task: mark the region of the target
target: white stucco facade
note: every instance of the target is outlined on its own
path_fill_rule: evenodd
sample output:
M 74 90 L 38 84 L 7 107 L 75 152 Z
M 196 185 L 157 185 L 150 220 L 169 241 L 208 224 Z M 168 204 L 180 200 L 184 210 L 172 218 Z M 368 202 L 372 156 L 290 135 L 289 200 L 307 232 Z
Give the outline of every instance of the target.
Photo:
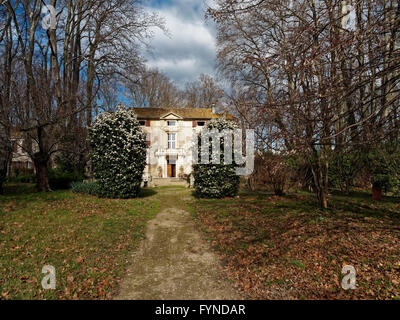
M 180 119 L 182 118 L 172 113 L 167 115 L 163 119 L 150 121 L 150 126 L 143 126 L 143 130 L 147 133 L 149 147 L 147 151 L 147 165 L 144 172 L 144 180 L 150 180 L 153 178 L 165 178 L 172 177 L 183 178 L 184 175 L 189 175 L 192 170 L 192 138 L 201 131 L 202 126 L 197 125 L 193 128 L 193 121 Z M 175 165 L 174 169 L 168 169 L 168 164 Z M 199 121 L 201 125 L 207 121 Z
M 211 109 L 191 109 L 187 108 L 181 109 L 168 109 L 144 108 L 142 109 L 134 109 L 136 113 L 144 131 L 146 132 L 148 141 L 147 160 L 147 164 L 144 172 L 143 181 L 150 181 L 158 178 L 185 178 L 191 174 L 192 170 L 192 144 L 193 138 L 199 134 L 203 127 L 207 125 L 208 121 L 214 118 L 227 117 L 234 118 L 230 115 L 217 114 Z

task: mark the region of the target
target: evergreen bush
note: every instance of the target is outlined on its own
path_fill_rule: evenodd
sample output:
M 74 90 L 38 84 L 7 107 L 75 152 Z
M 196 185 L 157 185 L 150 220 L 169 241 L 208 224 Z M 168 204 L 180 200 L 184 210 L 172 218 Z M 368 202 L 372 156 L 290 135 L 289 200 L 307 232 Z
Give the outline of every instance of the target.
M 133 110 L 128 110 L 120 104 L 115 112 L 107 112 L 100 115 L 89 130 L 89 138 L 91 149 L 90 159 L 92 164 L 94 177 L 100 186 L 99 196 L 113 198 L 131 198 L 136 197 L 140 191 L 143 173 L 146 163 L 146 136 L 139 124 Z
M 236 166 L 233 160 L 233 164 L 224 164 L 223 160 L 224 144 L 223 138 L 221 138 L 220 147 L 221 145 L 221 159 L 220 164 L 194 164 L 193 166 L 194 186 L 196 195 L 202 198 L 219 198 L 236 196 L 239 190 L 239 184 L 240 180 L 235 170 Z M 222 118 L 211 120 L 205 128 L 209 130 L 216 129 L 220 132 L 225 129 L 230 129 L 232 130 L 237 129 L 237 125 L 233 122 Z M 211 151 L 212 147 L 210 142 L 210 161 L 213 156 Z M 199 160 L 200 156 L 201 147 L 199 147 Z M 200 134 L 198 137 L 198 141 L 200 144 Z M 231 159 L 234 159 L 233 154 Z

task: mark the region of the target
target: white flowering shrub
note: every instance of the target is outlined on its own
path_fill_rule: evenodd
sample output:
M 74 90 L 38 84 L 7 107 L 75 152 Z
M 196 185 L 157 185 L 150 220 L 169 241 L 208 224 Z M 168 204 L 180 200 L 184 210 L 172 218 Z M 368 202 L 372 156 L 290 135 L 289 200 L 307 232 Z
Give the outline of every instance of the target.
M 202 198 L 215 198 L 232 197 L 238 194 L 239 186 L 239 177 L 236 173 L 234 160 L 232 164 L 224 164 L 224 141 L 221 137 L 220 143 L 221 153 L 220 164 L 215 164 L 211 163 L 207 164 L 194 164 L 193 166 L 194 186 L 196 195 Z M 232 130 L 237 129 L 236 123 L 222 118 L 211 120 L 205 128 L 207 130 L 211 130 L 216 129 L 220 132 L 226 129 Z M 210 159 L 210 163 L 214 156 L 212 152 L 212 143 L 210 143 L 209 149 Z M 199 159 L 201 152 L 200 134 L 198 138 L 199 152 Z
M 89 138 L 91 149 L 91 153 L 90 157 L 93 168 L 94 177 L 99 186 L 98 190 L 99 196 L 113 198 L 129 198 L 136 197 L 140 191 L 140 187 L 142 180 L 143 172 L 146 165 L 146 135 L 142 130 L 133 111 L 125 108 L 120 104 L 115 112 L 101 114 L 89 130 Z

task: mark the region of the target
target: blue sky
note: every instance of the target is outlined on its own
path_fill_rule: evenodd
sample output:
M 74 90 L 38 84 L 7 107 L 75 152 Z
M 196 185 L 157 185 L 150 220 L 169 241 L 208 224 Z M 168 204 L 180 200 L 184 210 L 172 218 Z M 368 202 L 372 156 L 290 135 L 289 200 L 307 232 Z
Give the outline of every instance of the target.
M 148 67 L 155 67 L 162 71 L 180 86 L 183 86 L 185 82 L 196 80 L 201 73 L 215 75 L 216 51 L 216 34 L 214 24 L 209 20 L 205 21 L 205 12 L 210 0 L 150 0 L 142 2 L 149 11 L 156 12 L 165 19 L 166 25 L 169 35 L 159 30 L 155 30 L 154 37 L 150 43 L 152 48 L 150 53 L 146 53 L 147 63 Z

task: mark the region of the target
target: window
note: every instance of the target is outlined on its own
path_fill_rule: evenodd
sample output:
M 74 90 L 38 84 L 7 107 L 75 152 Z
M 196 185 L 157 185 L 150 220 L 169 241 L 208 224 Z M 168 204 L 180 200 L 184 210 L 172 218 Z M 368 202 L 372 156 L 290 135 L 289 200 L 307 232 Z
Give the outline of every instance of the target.
M 167 120 L 168 126 L 176 126 L 176 121 L 168 121 Z
M 146 125 L 146 121 L 144 120 L 140 120 L 139 123 L 141 126 L 145 126 Z
M 205 122 L 203 121 L 198 121 L 197 124 L 197 126 L 204 126 L 205 124 Z
M 175 149 L 176 147 L 176 134 L 174 133 L 168 133 L 168 149 Z

